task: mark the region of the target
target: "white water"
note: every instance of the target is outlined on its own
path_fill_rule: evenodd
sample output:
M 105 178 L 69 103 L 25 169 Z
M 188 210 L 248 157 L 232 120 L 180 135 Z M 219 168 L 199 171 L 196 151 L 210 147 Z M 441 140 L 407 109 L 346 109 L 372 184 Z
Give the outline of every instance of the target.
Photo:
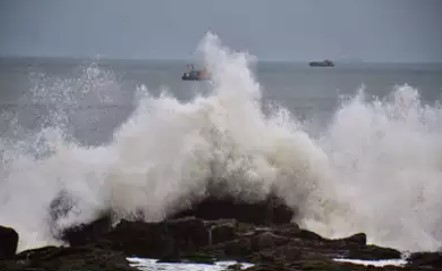
M 200 45 L 202 56 L 213 76 L 213 87 L 208 95 L 195 97 L 191 102 L 181 102 L 170 96 L 153 97 L 142 87 L 136 110 L 115 132 L 111 143 L 98 147 L 85 147 L 67 139 L 57 125 L 40 132 L 37 139 L 0 140 L 2 155 L 0 178 L 0 224 L 14 227 L 20 234 L 19 250 L 58 242 L 52 236 L 53 230 L 92 220 L 102 211 L 111 208 L 122 217 L 130 217 L 136 212 L 149 221 L 158 221 L 170 213 L 210 193 L 228 193 L 247 200 L 260 199 L 273 190 L 300 212 L 297 223 L 328 237 L 338 237 L 366 231 L 370 241 L 407 250 L 434 250 L 440 247 L 442 238 L 441 199 L 439 192 L 442 186 L 442 109 L 438 106 L 421 105 L 417 90 L 405 85 L 393 90 L 389 100 L 367 102 L 362 92 L 342 105 L 336 112 L 332 121 L 319 138 L 312 138 L 289 112 L 282 108 L 275 108 L 269 116 L 261 111 L 261 91 L 248 66 L 253 59 L 246 54 L 232 52 L 221 46 L 217 38 L 209 34 Z M 54 222 L 49 218 L 49 205 L 61 190 L 67 191 L 73 207 L 67 216 Z M 41 155 L 37 158 L 29 153 L 29 148 Z
M 406 265 L 408 263 L 404 260 L 380 260 L 376 261 L 370 260 L 365 260 L 345 259 L 334 259 L 334 261 L 338 262 L 355 264 L 359 265 L 370 266 L 382 267 L 387 266 L 396 266 L 401 267 Z
M 208 264 L 186 263 L 158 263 L 156 259 L 131 258 L 127 258 L 130 263 L 130 266 L 138 268 L 139 270 L 150 271 L 154 271 L 158 270 L 165 271 L 173 270 L 184 271 L 218 271 L 227 270 L 230 265 L 239 264 L 235 261 L 224 261 L 216 262 L 213 264 Z M 241 270 L 249 268 L 253 266 L 253 264 L 245 263 L 241 263 Z

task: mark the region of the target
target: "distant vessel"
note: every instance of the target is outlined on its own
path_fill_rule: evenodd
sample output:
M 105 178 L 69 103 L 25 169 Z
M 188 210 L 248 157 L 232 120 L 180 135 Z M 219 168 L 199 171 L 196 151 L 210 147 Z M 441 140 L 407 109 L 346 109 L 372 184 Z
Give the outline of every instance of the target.
M 194 65 L 189 65 L 190 67 L 190 71 L 186 72 L 182 75 L 182 80 L 189 81 L 195 81 L 206 80 L 208 79 L 208 75 L 206 69 L 204 68 L 200 70 L 196 70 L 194 67 Z
M 313 67 L 333 67 L 335 64 L 330 60 L 326 60 L 322 61 L 314 61 L 309 63 L 310 66 Z

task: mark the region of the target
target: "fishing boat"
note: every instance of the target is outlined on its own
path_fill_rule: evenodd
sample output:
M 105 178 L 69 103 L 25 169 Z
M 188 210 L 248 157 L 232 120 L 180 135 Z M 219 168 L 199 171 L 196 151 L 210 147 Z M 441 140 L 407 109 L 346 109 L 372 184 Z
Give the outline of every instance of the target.
M 314 67 L 334 67 L 335 65 L 333 61 L 329 60 L 325 60 L 323 61 L 314 61 L 309 63 L 309 66 Z
M 195 69 L 194 65 L 188 65 L 189 68 L 190 66 L 190 70 L 182 75 L 182 80 L 189 81 L 195 81 L 208 80 L 208 75 L 206 69 L 204 68 L 200 70 Z

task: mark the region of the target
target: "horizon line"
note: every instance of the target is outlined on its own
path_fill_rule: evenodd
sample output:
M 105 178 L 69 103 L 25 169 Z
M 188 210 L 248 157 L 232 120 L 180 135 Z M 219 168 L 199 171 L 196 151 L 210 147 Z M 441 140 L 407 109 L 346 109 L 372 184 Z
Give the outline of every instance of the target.
M 192 58 L 127 58 L 113 57 L 97 56 L 93 57 L 89 56 L 30 56 L 8 55 L 0 55 L 0 60 L 11 59 L 35 59 L 58 60 L 75 60 L 98 61 L 161 61 L 165 62 L 169 61 L 180 62 L 195 62 L 196 60 Z M 364 60 L 359 59 L 351 60 L 341 59 L 331 60 L 336 63 L 347 64 L 442 64 L 442 60 L 438 61 L 386 61 Z M 308 63 L 312 61 L 321 61 L 316 59 L 308 60 L 280 59 L 275 59 L 257 58 L 257 62 L 264 62 L 287 63 Z

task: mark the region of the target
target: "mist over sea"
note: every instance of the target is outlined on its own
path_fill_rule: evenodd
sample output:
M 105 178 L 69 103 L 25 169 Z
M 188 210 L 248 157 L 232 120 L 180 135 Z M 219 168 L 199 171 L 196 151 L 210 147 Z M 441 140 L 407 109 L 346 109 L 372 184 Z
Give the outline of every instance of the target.
M 173 61 L 46 59 L 0 59 L 0 224 L 14 227 L 20 234 L 19 250 L 58 243 L 54 235 L 66 227 L 90 221 L 109 208 L 121 217 L 129 218 L 135 213 L 142 213 L 146 221 L 158 221 L 194 201 L 214 192 L 212 187 L 224 187 L 216 193 L 233 195 L 248 201 L 258 200 L 273 192 L 283 198 L 289 206 L 297 210 L 296 222 L 302 226 L 328 237 L 346 236 L 356 232 L 366 232 L 369 241 L 406 250 L 436 250 L 442 246 L 442 109 L 440 104 L 442 91 L 442 66 L 433 64 L 394 64 L 336 63 L 336 67 L 312 68 L 305 63 L 265 62 L 240 52 L 234 52 L 223 46 L 216 36 L 208 35 L 198 47 L 199 59 L 212 73 L 212 81 L 182 81 L 181 76 L 189 62 Z M 74 207 L 66 217 L 55 221 L 50 218 L 49 203 L 61 193 L 67 193 Z

